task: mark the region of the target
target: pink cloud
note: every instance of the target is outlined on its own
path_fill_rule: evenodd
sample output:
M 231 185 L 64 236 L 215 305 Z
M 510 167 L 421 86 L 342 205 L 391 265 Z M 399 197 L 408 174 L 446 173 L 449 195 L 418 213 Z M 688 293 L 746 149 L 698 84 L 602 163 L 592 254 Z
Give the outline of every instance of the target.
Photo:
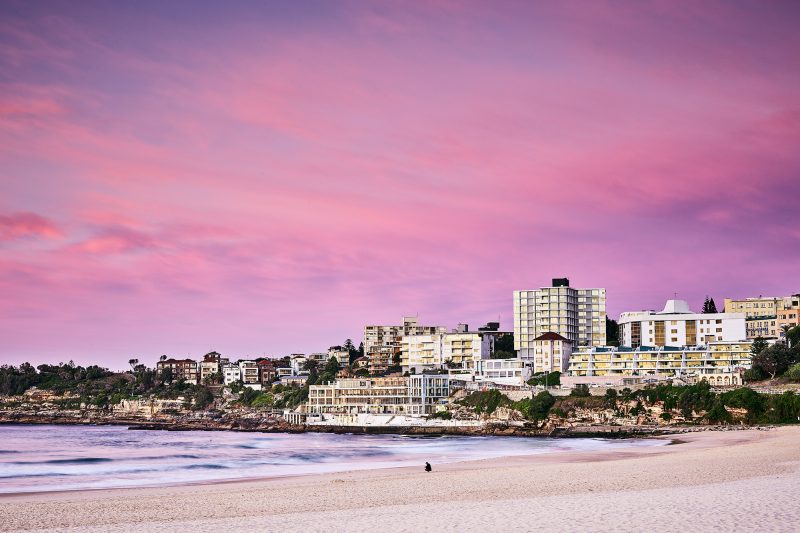
M 56 239 L 62 236 L 61 230 L 51 221 L 37 214 L 24 212 L 5 215 L 0 214 L 0 242 L 24 238 L 35 238 Z
M 577 286 L 607 286 L 610 312 L 655 307 L 675 291 L 695 303 L 702 297 L 793 292 L 797 259 L 798 129 L 798 42 L 793 13 L 710 4 L 675 9 L 671 4 L 512 5 L 488 9 L 485 4 L 445 2 L 415 6 L 330 4 L 319 13 L 219 11 L 213 6 L 182 14 L 187 24 L 174 24 L 168 8 L 46 11 L 30 6 L 2 18 L 0 101 L 0 210 L 31 212 L 0 217 L 0 312 L 1 362 L 30 357 L 100 361 L 109 364 L 168 353 L 196 355 L 215 347 L 233 355 L 321 350 L 348 337 L 358 339 L 364 323 L 397 321 L 402 314 L 419 313 L 422 321 L 452 325 L 498 319 L 510 327 L 511 290 L 545 285 L 552 276 L 568 275 Z

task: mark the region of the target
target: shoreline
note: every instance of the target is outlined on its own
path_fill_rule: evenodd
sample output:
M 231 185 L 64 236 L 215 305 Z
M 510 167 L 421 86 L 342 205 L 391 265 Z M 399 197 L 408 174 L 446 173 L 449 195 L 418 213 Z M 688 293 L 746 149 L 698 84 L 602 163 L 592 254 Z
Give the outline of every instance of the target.
M 434 465 L 434 472 L 426 473 L 416 466 L 166 487 L 31 493 L 0 498 L 0 530 L 26 530 L 74 527 L 78 531 L 145 531 L 162 528 L 190 528 L 195 531 L 234 530 L 270 530 L 327 529 L 335 531 L 370 530 L 410 531 L 450 529 L 467 524 L 471 529 L 520 529 L 543 528 L 612 530 L 675 529 L 681 526 L 712 529 L 755 529 L 790 530 L 800 517 L 793 499 L 800 481 L 800 427 L 784 426 L 767 431 L 695 432 L 682 435 L 680 444 L 507 457 Z M 701 502 L 737 500 L 737 505 L 718 510 L 701 509 Z M 507 512 L 516 508 L 526 512 Z
M 492 436 L 556 438 L 606 438 L 611 439 L 648 438 L 708 431 L 731 431 L 762 430 L 777 427 L 772 425 L 697 425 L 693 424 L 677 425 L 613 425 L 591 424 L 544 428 L 493 422 L 480 427 L 470 426 L 377 426 L 299 425 L 273 420 L 235 419 L 220 423 L 212 423 L 207 420 L 154 420 L 98 418 L 77 419 L 73 417 L 29 414 L 13 416 L 0 412 L 0 425 L 59 425 L 82 426 L 126 426 L 129 430 L 180 431 L 225 431 L 267 433 L 317 433 L 439 436 Z

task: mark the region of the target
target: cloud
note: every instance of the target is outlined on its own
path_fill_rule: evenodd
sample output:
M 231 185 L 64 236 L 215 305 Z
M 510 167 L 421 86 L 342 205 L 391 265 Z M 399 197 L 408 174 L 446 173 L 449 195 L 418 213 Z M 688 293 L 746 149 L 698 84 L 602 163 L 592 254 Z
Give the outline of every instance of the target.
M 61 229 L 52 221 L 38 214 L 27 212 L 21 212 L 4 215 L 0 214 L 0 241 L 8 241 L 29 238 L 57 239 L 63 236 Z

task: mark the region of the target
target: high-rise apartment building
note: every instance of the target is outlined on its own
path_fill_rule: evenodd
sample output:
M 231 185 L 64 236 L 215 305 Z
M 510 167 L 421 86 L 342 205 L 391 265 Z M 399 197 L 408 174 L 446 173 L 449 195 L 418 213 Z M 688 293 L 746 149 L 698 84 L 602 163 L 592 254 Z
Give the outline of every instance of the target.
M 514 291 L 514 343 L 520 359 L 531 360 L 535 357 L 534 339 L 548 332 L 557 333 L 572 342 L 573 346 L 601 346 L 606 344 L 605 320 L 606 316 L 606 290 L 602 288 L 582 289 L 570 287 L 568 278 L 553 279 L 552 287 L 545 287 L 534 290 L 522 290 Z
M 369 370 L 372 375 L 384 372 L 391 366 L 395 365 L 395 361 L 399 366 L 401 349 L 401 340 L 403 336 L 416 335 L 428 335 L 446 332 L 446 328 L 439 326 L 425 326 L 419 325 L 417 317 L 404 317 L 402 326 L 389 326 L 369 325 L 364 328 L 364 354 L 368 361 Z

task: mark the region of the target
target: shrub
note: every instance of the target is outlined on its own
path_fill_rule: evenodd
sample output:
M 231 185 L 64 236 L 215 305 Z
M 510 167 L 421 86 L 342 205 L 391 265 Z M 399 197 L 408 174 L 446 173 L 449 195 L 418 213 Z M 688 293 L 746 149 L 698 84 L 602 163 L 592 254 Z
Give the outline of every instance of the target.
M 784 373 L 783 377 L 789 380 L 794 381 L 800 381 L 800 363 L 796 363 L 789 367 L 787 371 Z
M 460 404 L 472 407 L 476 413 L 481 414 L 481 413 L 492 414 L 499 406 L 507 406 L 512 403 L 509 398 L 497 390 L 475 392 L 459 401 Z
M 579 384 L 571 390 L 570 396 L 577 397 L 589 397 L 591 394 L 588 385 L 583 384 Z
M 548 413 L 555 403 L 555 399 L 548 391 L 542 391 L 532 398 L 513 403 L 513 407 L 518 410 L 528 419 L 538 421 L 547 418 Z
M 743 380 L 746 382 L 760 381 L 764 380 L 769 376 L 759 367 L 754 367 L 744 372 L 743 376 Z
M 428 419 L 432 419 L 451 420 L 452 418 L 452 414 L 448 411 L 439 411 L 437 412 L 432 414 L 427 417 Z
M 672 415 L 668 412 L 662 412 L 660 416 L 661 419 L 665 421 L 669 421 L 672 420 Z
M 561 372 L 557 371 L 546 373 L 538 373 L 534 375 L 529 379 L 527 383 L 532 386 L 555 386 L 560 385 L 560 380 Z

